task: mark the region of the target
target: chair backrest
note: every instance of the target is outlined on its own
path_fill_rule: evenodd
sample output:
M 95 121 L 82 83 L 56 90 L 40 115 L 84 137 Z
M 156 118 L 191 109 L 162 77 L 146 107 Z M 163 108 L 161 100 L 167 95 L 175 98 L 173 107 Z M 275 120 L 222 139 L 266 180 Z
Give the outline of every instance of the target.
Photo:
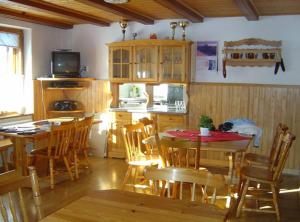
M 170 166 L 177 167 L 184 167 L 188 168 L 192 167 L 196 169 L 199 169 L 200 163 L 200 148 L 201 142 L 199 137 L 196 142 L 193 142 L 187 139 L 169 138 L 165 137 L 157 141 L 158 148 L 162 159 L 163 166 L 166 167 Z
M 67 154 L 74 132 L 75 123 L 76 122 L 72 121 L 59 125 L 53 125 L 51 126 L 50 137 L 48 145 L 48 156 L 50 156 L 55 158 L 59 158 Z
M 142 123 L 137 123 L 135 124 L 128 124 L 123 126 L 121 130 L 122 130 L 122 134 L 124 143 L 126 148 L 127 160 L 130 161 L 134 160 L 137 157 L 139 157 L 143 155 L 143 149 L 144 143 L 143 145 L 142 141 L 145 137 L 144 126 Z
M 29 222 L 28 213 L 27 215 L 26 207 L 28 204 L 25 205 L 22 191 L 22 187 L 39 186 L 33 180 L 37 178 L 35 168 L 33 167 L 29 167 L 30 177 L 20 177 L 10 181 L 5 180 L 1 180 L 1 175 L 0 178 L 0 221 L 9 222 L 7 221 L 22 222 Z M 37 195 L 36 191 L 36 187 L 33 190 L 34 201 L 35 205 L 31 206 L 36 208 L 35 210 L 39 211 L 41 217 L 43 216 L 38 205 L 40 202 L 40 196 Z
M 271 169 L 275 166 L 276 160 L 277 157 L 280 152 L 279 147 L 280 149 L 280 136 L 286 133 L 288 129 L 288 128 L 285 124 L 279 123 L 276 129 L 275 135 L 274 136 L 272 145 L 270 153 L 270 164 L 269 168 Z
M 145 117 L 141 119 L 139 119 L 139 123 L 140 122 L 144 124 L 144 128 L 146 136 L 147 137 L 149 137 L 155 134 L 155 132 L 156 134 L 158 129 L 157 125 L 157 121 L 156 118 L 152 117 L 154 118 L 150 119 L 146 117 Z
M 167 181 L 168 187 L 168 197 L 170 197 L 170 189 L 169 181 L 176 182 L 180 182 L 180 190 L 179 195 L 182 200 L 182 195 L 183 189 L 182 183 L 192 183 L 191 200 L 192 201 L 196 200 L 196 185 L 200 185 L 199 188 L 204 187 L 203 191 L 202 202 L 207 202 L 208 192 L 207 194 L 208 188 L 213 188 L 213 194 L 211 199 L 211 203 L 215 203 L 216 199 L 217 191 L 224 188 L 226 183 L 224 175 L 217 174 L 213 174 L 205 170 L 199 170 L 184 168 L 179 168 L 169 167 L 160 169 L 152 167 L 147 167 L 145 170 L 145 177 L 153 182 L 155 193 L 159 193 L 159 183 L 156 181 Z
M 275 166 L 273 170 L 273 180 L 275 181 L 279 181 L 280 178 L 285 165 L 285 163 L 288 157 L 289 151 L 293 143 L 293 142 L 296 138 L 292 133 L 288 132 L 284 135 L 280 135 L 279 140 L 279 153 L 275 161 Z
M 144 127 L 145 137 L 150 138 L 148 137 L 154 136 L 158 131 L 157 120 L 154 116 L 152 119 L 145 117 L 141 119 L 139 119 L 140 124 L 141 123 L 143 123 Z M 145 144 L 146 148 L 146 152 L 149 154 L 157 154 L 157 148 L 156 144 Z
M 81 152 L 84 149 L 88 147 L 88 141 L 90 132 L 93 122 L 93 116 L 89 116 L 91 117 L 86 117 L 83 119 L 75 122 L 75 131 L 73 139 L 73 147 L 77 152 Z

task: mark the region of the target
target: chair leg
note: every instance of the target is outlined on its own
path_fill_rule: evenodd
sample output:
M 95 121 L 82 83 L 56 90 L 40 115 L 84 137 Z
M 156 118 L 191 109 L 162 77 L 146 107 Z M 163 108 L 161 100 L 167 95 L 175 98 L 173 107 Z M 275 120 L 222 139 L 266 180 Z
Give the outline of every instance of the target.
M 280 213 L 278 203 L 278 198 L 277 191 L 274 184 L 271 184 L 272 195 L 273 197 L 273 202 L 276 212 L 277 221 L 280 221 Z
M 86 162 L 88 168 L 90 168 L 88 157 L 88 155 L 87 150 L 85 150 L 83 151 Z
M 133 166 L 129 165 L 126 173 L 124 178 L 122 186 L 122 190 L 124 190 L 125 187 L 132 172 L 132 167 Z
M 50 185 L 51 189 L 54 189 L 54 166 L 52 165 L 54 165 L 53 161 L 55 160 L 51 159 L 49 161 L 50 178 Z
M 246 194 L 248 189 L 249 183 L 249 179 L 246 179 L 246 181 L 243 186 L 241 190 L 242 191 L 240 201 L 238 201 L 238 206 L 236 214 L 237 217 L 239 217 L 243 206 L 245 201 Z
M 64 161 L 66 167 L 71 180 L 73 181 L 74 179 L 71 169 L 69 165 L 69 163 L 66 157 L 65 156 L 63 157 Z
M 74 151 L 74 160 L 75 174 L 75 178 L 78 179 L 79 179 L 78 164 L 79 164 L 78 159 L 77 153 L 78 152 Z

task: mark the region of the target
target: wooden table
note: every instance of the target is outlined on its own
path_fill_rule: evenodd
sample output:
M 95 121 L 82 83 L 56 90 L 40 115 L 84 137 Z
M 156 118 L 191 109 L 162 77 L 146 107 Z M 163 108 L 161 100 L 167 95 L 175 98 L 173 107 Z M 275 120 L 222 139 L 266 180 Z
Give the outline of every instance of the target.
M 29 122 L 27 123 L 15 125 L 13 126 L 22 127 L 27 127 L 25 126 L 32 127 L 40 127 L 45 129 L 38 132 L 34 134 L 28 135 L 20 135 L 16 133 L 7 132 L 3 131 L 2 133 L 0 130 L 0 135 L 8 137 L 11 139 L 14 145 L 16 156 L 15 154 L 16 159 L 15 170 L 19 175 L 28 175 L 27 162 L 27 155 L 26 151 L 25 146 L 28 141 L 35 141 L 46 137 L 50 135 L 50 124 L 48 127 L 44 128 L 42 127 L 44 126 L 36 125 L 35 124 L 33 124 L 37 122 Z M 71 117 L 60 117 L 62 118 L 48 119 L 44 121 L 54 122 L 62 122 L 71 121 L 75 118 Z M 102 122 L 99 120 L 94 120 L 92 124 L 96 124 Z M 43 120 L 39 121 L 36 121 L 39 122 L 43 121 Z M 26 130 L 26 128 L 23 129 Z M 10 126 L 5 126 L 8 127 Z
M 0 174 L 0 186 L 2 182 L 3 183 L 7 183 L 9 181 L 18 179 L 22 180 L 23 178 L 28 176 L 28 170 L 27 155 L 25 146 L 28 141 L 36 141 L 40 139 L 48 137 L 50 134 L 50 126 L 46 128 L 41 127 L 45 130 L 42 130 L 34 134 L 28 135 L 20 135 L 16 133 L 7 132 L 3 131 L 0 131 L 0 135 L 8 137 L 12 140 L 14 146 L 15 158 L 15 169 L 4 173 L 5 174 Z M 60 122 L 71 121 L 75 118 L 64 117 L 63 118 L 49 119 L 46 121 L 53 122 Z M 36 122 L 30 122 L 22 124 L 14 125 L 20 127 L 20 126 L 24 127 L 26 126 L 31 127 L 29 126 L 34 127 Z M 92 123 L 94 124 L 99 123 L 102 121 L 96 120 Z M 8 127 L 10 126 L 5 126 Z M 35 191 L 38 192 L 40 191 Z
M 252 140 L 252 136 L 251 138 L 250 136 L 248 140 L 229 141 L 207 142 L 201 142 L 201 151 L 223 152 L 224 153 L 228 154 L 228 168 L 229 166 L 228 174 L 228 178 L 229 184 L 233 184 L 234 174 L 236 156 L 239 154 L 243 154 L 248 148 Z M 200 159 L 200 165 L 204 163 L 210 165 L 215 165 L 213 166 L 225 164 L 224 163 L 224 161 L 220 160 L 212 160 Z M 166 137 L 174 137 L 174 136 L 167 133 L 168 132 L 162 132 L 164 133 L 159 133 L 159 138 Z M 142 142 L 147 143 L 153 143 L 155 142 L 155 138 L 153 137 L 149 137 Z
M 45 218 L 40 221 L 43 222 L 65 222 L 70 221 L 74 222 L 78 221 L 82 222 L 87 221 L 115 222 L 119 221 L 126 222 L 151 222 L 155 221 L 164 222 L 170 222 L 195 221 L 209 222 L 224 221 L 228 211 L 217 207 L 213 205 L 187 201 L 177 200 L 130 192 L 117 190 L 105 190 L 103 191 L 95 191 L 75 201 Z

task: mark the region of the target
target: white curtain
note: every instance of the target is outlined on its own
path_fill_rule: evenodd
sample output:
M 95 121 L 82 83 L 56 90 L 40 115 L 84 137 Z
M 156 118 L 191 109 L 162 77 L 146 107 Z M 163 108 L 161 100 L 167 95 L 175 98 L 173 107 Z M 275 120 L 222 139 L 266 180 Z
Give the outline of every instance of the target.
M 0 111 L 13 112 L 23 113 L 25 112 L 25 108 L 26 102 L 24 95 L 24 75 L 0 75 Z

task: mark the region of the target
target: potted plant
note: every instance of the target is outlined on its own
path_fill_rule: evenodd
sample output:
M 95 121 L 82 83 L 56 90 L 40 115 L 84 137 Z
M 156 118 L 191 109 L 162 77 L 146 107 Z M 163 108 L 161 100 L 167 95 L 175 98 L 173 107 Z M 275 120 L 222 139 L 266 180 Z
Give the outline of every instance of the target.
M 205 115 L 201 115 L 199 119 L 199 123 L 200 131 L 201 136 L 208 136 L 210 135 L 209 130 L 213 130 L 214 128 L 213 121 L 210 117 Z

